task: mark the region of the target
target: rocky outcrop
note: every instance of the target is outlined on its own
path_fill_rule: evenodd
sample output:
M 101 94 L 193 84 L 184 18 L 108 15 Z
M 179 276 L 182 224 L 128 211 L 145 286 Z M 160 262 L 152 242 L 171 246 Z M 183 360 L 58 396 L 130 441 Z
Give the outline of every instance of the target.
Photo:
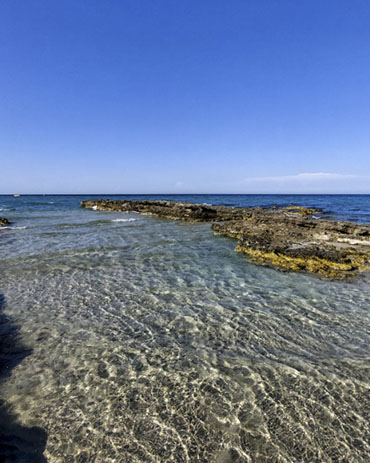
M 6 226 L 9 225 L 9 221 L 6 218 L 0 217 L 0 227 Z
M 184 202 L 162 201 L 91 200 L 82 202 L 80 206 L 99 210 L 132 211 L 167 218 L 192 221 L 213 222 L 212 227 L 214 233 L 224 235 L 238 240 L 236 250 L 243 253 L 249 261 L 292 271 L 304 271 L 331 278 L 346 278 L 354 275 L 360 271 L 370 270 L 370 225 L 360 225 L 349 222 L 340 222 L 312 216 L 321 211 L 317 209 L 309 209 L 296 206 L 265 209 L 259 207 L 251 208 L 235 208 L 223 206 L 213 206 Z
M 248 260 L 261 264 L 269 265 L 292 271 L 305 271 L 318 274 L 324 277 L 335 278 L 344 278 L 355 275 L 359 271 L 370 270 L 370 226 L 344 222 L 339 222 L 322 219 L 314 220 L 307 215 L 290 217 L 276 213 L 271 215 L 265 214 L 261 217 L 254 217 L 247 221 L 235 221 L 219 224 L 213 224 L 212 228 L 215 233 L 239 239 L 236 250 L 244 253 Z
M 103 210 L 127 212 L 132 211 L 144 214 L 180 220 L 206 222 L 217 222 L 233 220 L 247 220 L 255 216 L 259 216 L 267 214 L 273 214 L 277 212 L 285 216 L 298 216 L 310 214 L 322 211 L 319 209 L 309 209 L 293 206 L 283 209 L 271 208 L 273 209 L 263 209 L 259 207 L 252 207 L 248 208 L 208 205 L 196 203 L 159 200 L 145 200 L 141 201 L 119 200 L 100 200 L 87 200 L 80 203 L 81 207 L 90 208 L 96 210 Z
M 141 213 L 155 215 L 164 218 L 178 219 L 183 220 L 208 222 L 244 219 L 253 213 L 253 208 L 248 209 L 242 208 L 233 208 L 222 206 L 213 206 L 201 204 L 196 204 L 187 202 L 165 201 L 164 200 L 158 201 L 151 200 L 143 201 L 111 200 L 89 200 L 81 202 L 81 206 L 87 208 L 91 208 L 96 210 L 133 211 Z

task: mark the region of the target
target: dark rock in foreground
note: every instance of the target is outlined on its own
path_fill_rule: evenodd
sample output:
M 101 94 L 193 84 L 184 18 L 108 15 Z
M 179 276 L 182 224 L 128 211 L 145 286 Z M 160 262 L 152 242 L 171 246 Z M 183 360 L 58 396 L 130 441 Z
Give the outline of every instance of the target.
M 260 264 L 268 265 L 292 271 L 304 271 L 331 278 L 345 278 L 370 269 L 370 225 L 360 225 L 349 222 L 341 222 L 311 217 L 320 210 L 292 206 L 280 209 L 244 208 L 236 208 L 221 206 L 210 206 L 185 202 L 159 201 L 88 200 L 81 203 L 82 207 L 98 210 L 129 211 L 155 215 L 159 217 L 191 221 L 214 222 L 211 229 L 216 233 L 239 239 L 236 250 L 244 253 L 248 260 Z
M 0 227 L 1 227 L 9 225 L 9 221 L 5 218 L 0 217 Z

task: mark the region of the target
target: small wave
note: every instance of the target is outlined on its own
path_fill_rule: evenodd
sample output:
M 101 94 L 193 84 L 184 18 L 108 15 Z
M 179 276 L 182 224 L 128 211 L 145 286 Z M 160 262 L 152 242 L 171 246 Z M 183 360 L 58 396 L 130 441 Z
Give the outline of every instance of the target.
M 7 229 L 25 229 L 28 227 L 24 226 L 2 226 L 4 227 L 0 227 L 0 230 Z
M 127 219 L 114 219 L 111 221 L 116 222 L 130 222 L 138 220 L 134 218 L 129 218 Z
M 30 201 L 26 203 L 25 202 L 25 206 L 44 206 L 49 203 L 48 202 L 42 201 Z

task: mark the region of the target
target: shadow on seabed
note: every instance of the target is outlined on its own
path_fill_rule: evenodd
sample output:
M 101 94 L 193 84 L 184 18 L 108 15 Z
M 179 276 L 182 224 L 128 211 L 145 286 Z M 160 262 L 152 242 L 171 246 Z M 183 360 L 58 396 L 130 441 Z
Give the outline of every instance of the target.
M 36 427 L 27 427 L 23 426 L 17 422 L 17 417 L 11 412 L 10 408 L 6 402 L 0 398 L 0 463 L 18 463 L 42 463 L 47 461 L 43 454 L 46 444 L 47 438 L 47 434 L 42 428 Z M 25 357 L 31 354 L 32 350 L 26 348 L 19 342 L 19 331 L 10 318 L 3 314 L 2 311 L 5 301 L 4 296 L 0 294 L 0 386 L 10 376 L 12 369 L 16 367 Z

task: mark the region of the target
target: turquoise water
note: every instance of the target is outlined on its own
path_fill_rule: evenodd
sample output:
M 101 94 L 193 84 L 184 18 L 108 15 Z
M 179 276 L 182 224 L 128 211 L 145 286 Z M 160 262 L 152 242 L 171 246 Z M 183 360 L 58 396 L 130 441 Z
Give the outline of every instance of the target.
M 12 220 L 10 227 L 0 230 L 0 294 L 3 373 L 1 386 L 2 414 L 0 418 L 1 448 L 4 454 L 17 455 L 20 461 L 79 462 L 215 462 L 282 463 L 341 462 L 358 463 L 370 461 L 370 278 L 364 274 L 355 283 L 325 281 L 313 276 L 288 273 L 247 263 L 241 255 L 234 252 L 235 241 L 212 234 L 209 224 L 191 224 L 135 214 L 94 211 L 79 208 L 79 201 L 89 197 L 63 196 L 0 196 L 0 215 Z M 214 204 L 274 206 L 296 204 L 323 208 L 326 216 L 370 223 L 370 196 L 207 196 L 172 197 Z

